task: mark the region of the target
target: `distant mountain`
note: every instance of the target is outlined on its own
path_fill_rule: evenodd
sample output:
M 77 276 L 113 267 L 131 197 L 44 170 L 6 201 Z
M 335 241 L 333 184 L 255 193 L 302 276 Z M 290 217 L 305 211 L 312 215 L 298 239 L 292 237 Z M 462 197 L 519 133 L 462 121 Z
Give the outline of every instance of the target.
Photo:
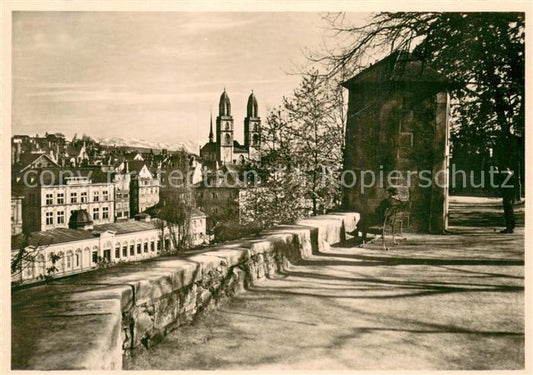
M 104 145 L 124 147 L 142 148 L 158 150 L 166 149 L 170 151 L 175 151 L 183 149 L 189 153 L 198 154 L 199 150 L 199 146 L 198 142 L 192 141 L 188 141 L 175 143 L 157 142 L 132 138 L 112 137 L 110 138 L 96 138 L 97 141 Z

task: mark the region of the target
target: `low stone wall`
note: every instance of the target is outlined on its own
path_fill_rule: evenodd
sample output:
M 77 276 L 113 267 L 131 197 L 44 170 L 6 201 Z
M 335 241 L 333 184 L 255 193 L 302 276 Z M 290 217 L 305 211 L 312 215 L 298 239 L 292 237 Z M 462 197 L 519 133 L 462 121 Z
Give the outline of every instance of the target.
M 258 280 L 272 275 L 288 265 L 344 239 L 345 231 L 353 231 L 360 216 L 354 213 L 343 213 L 310 218 L 289 226 L 280 226 L 257 237 L 230 242 L 206 249 L 199 253 L 183 257 L 166 257 L 100 270 L 68 279 L 54 281 L 50 284 L 15 292 L 12 296 L 12 368 L 17 369 L 121 369 L 123 356 L 133 349 L 150 347 L 160 341 L 171 331 L 179 326 L 190 323 L 197 314 L 216 306 Z

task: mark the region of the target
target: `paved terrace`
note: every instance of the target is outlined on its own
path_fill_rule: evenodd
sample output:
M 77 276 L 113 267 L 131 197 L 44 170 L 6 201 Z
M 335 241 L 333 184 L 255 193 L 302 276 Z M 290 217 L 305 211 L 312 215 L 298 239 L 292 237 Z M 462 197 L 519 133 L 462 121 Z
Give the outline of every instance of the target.
M 518 225 L 515 234 L 498 234 L 504 224 L 500 199 L 452 198 L 450 213 L 450 234 L 445 236 L 410 235 L 388 251 L 372 244 L 360 249 L 353 241 L 319 252 L 289 268 L 281 274 L 257 284 L 234 298 L 219 310 L 206 313 L 192 326 L 180 327 L 157 346 L 134 356 L 125 363 L 126 369 L 223 369 L 393 370 L 445 370 L 524 369 L 524 252 L 523 207 L 517 207 Z

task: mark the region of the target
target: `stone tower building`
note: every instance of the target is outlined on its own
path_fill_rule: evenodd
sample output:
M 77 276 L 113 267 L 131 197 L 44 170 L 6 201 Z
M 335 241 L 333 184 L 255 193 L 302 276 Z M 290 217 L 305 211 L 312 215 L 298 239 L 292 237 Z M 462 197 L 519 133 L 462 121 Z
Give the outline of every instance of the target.
M 448 192 L 447 183 L 448 174 L 449 102 L 445 77 L 419 60 L 404 52 L 395 52 L 342 84 L 349 92 L 344 161 L 344 170 L 352 170 L 357 178 L 353 187 L 345 187 L 344 202 L 346 207 L 360 212 L 362 217 L 362 228 L 379 223 L 378 206 L 388 196 L 386 188 L 395 185 L 401 196 L 409 202 L 402 224 L 415 231 L 437 233 L 443 233 L 447 227 Z M 371 184 L 370 172 L 374 174 L 375 182 Z M 345 185 L 352 185 L 347 177 Z M 393 179 L 388 180 L 392 170 Z M 363 182 L 363 171 L 367 171 Z

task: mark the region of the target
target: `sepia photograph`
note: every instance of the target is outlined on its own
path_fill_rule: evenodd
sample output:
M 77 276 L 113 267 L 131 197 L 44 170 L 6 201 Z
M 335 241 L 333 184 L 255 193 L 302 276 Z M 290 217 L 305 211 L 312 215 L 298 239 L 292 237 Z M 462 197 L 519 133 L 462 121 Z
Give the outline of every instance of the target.
M 531 371 L 531 260 L 526 254 L 526 197 L 531 193 L 526 138 L 531 117 L 526 91 L 532 64 L 526 62 L 526 40 L 532 4 L 520 0 L 501 10 L 488 1 L 486 8 L 455 2 L 418 9 L 346 3 L 309 2 L 280 4 L 246 1 L 228 4 L 182 2 L 80 2 L 9 3 L 3 5 L 3 66 L 2 187 L 5 221 L 2 226 L 4 366 L 6 370 L 279 371 Z

